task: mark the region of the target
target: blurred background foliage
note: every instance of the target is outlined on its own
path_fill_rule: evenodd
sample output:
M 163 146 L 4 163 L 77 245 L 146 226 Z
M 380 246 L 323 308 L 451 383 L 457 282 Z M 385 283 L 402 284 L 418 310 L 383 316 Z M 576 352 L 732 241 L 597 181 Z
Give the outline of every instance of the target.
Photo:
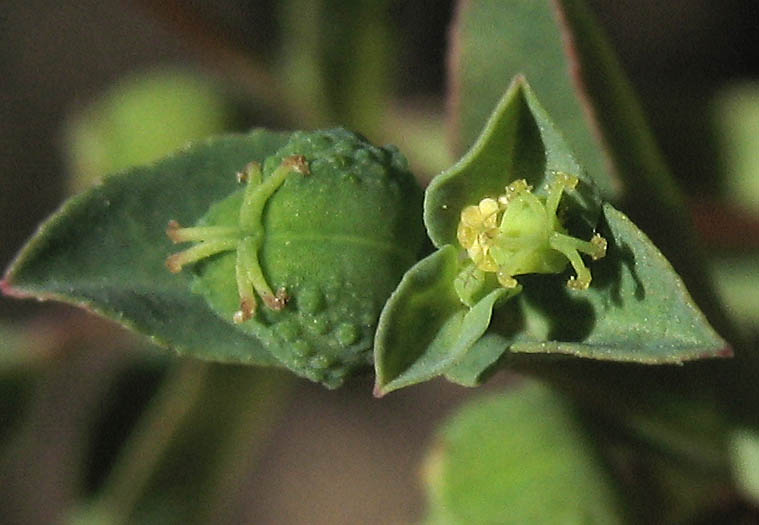
M 71 510 L 73 502 L 97 493 L 94 505 L 78 506 L 73 518 L 82 522 L 110 521 L 126 507 L 139 522 L 194 521 L 277 523 L 407 523 L 422 516 L 424 505 L 418 471 L 435 425 L 471 392 L 436 381 L 374 402 L 368 377 L 335 392 L 275 373 L 176 360 L 108 323 L 60 305 L 19 302 L 0 295 L 0 520 L 4 523 L 52 523 Z M 35 226 L 69 194 L 79 191 L 108 173 L 152 160 L 205 135 L 259 126 L 286 129 L 347 125 L 367 135 L 373 142 L 398 144 L 422 182 L 452 161 L 446 144 L 446 46 L 455 2 L 298 0 L 153 2 L 5 0 L 0 7 L 0 267 L 5 268 Z M 601 2 L 592 1 L 641 97 L 670 166 L 687 194 L 696 224 L 710 251 L 723 299 L 749 336 L 759 340 L 759 60 L 755 44 L 759 7 L 754 0 Z M 501 389 L 510 379 L 503 373 L 485 388 Z M 119 461 L 129 452 L 145 460 L 134 465 Z

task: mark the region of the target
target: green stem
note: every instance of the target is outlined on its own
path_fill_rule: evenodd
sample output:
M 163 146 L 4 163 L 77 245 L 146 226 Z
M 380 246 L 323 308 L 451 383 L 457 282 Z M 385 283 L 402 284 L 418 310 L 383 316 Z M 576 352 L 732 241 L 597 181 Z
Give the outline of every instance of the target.
M 100 496 L 94 505 L 96 511 L 94 515 L 107 516 L 112 525 L 127 522 L 129 516 L 142 495 L 159 461 L 185 417 L 197 400 L 205 381 L 209 366 L 201 362 L 187 359 L 181 361 L 169 371 L 168 376 L 122 450 L 105 482 Z
M 231 506 L 230 495 L 235 493 L 244 481 L 245 475 L 253 466 L 263 450 L 263 445 L 275 427 L 276 423 L 288 405 L 295 379 L 289 372 L 270 370 L 259 370 L 255 374 L 257 380 L 251 385 L 246 381 L 236 400 L 239 417 L 228 430 L 224 438 L 218 445 L 213 464 L 203 488 L 198 495 L 203 498 L 198 523 L 225 523 L 231 521 L 231 516 L 227 515 Z

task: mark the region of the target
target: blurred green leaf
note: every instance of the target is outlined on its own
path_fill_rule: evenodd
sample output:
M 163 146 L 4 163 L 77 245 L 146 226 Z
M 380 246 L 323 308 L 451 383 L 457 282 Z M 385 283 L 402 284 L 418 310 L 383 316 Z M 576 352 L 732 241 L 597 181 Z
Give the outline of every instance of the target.
M 464 407 L 443 427 L 427 461 L 425 472 L 429 505 L 427 524 L 587 523 L 610 524 L 623 522 L 623 516 L 613 486 L 583 428 L 576 420 L 565 399 L 538 385 L 533 384 L 519 390 L 478 400 Z
M 298 109 L 298 127 L 319 127 L 338 123 L 370 135 L 378 135 L 390 99 L 393 82 L 392 62 L 397 45 L 389 17 L 389 0 L 357 0 L 350 2 L 335 0 L 287 0 L 278 3 L 279 15 L 283 28 L 281 67 L 282 84 Z
M 749 330 L 759 328 L 759 274 L 759 253 L 754 252 L 742 255 L 734 254 L 724 254 L 715 258 L 711 263 L 714 270 L 716 285 L 726 309 L 734 319 Z
M 719 140 L 723 159 L 727 196 L 731 201 L 753 214 L 759 214 L 759 83 L 751 83 L 731 87 L 720 93 L 715 102 L 715 115 Z
M 72 175 L 69 185 L 72 194 L 85 189 L 104 176 L 134 166 L 152 162 L 192 141 L 199 140 L 228 130 L 233 120 L 233 111 L 231 105 L 222 92 L 211 80 L 199 74 L 178 69 L 161 69 L 131 75 L 120 80 L 70 120 L 65 131 L 67 148 Z
M 13 374 L 17 372 L 25 373 L 34 370 L 47 363 L 55 353 L 57 340 L 50 333 L 49 327 L 43 326 L 37 326 L 42 323 L 18 323 L 12 324 L 4 320 L 0 325 L 0 374 Z
M 59 300 L 89 309 L 148 336 L 157 344 L 168 346 L 181 353 L 212 360 L 265 365 L 278 364 L 254 337 L 236 330 L 213 313 L 203 298 L 191 293 L 189 283 L 192 277 L 189 273 L 173 275 L 164 266 L 165 259 L 174 249 L 164 232 L 170 218 L 191 224 L 206 211 L 209 205 L 233 192 L 238 187 L 234 174 L 252 160 L 261 161 L 287 142 L 287 134 L 258 130 L 246 135 L 232 135 L 203 142 L 150 166 L 131 169 L 70 200 L 43 225 L 22 251 L 1 283 L 4 292 L 11 295 Z
M 730 443 L 730 450 L 732 469 L 739 488 L 745 496 L 749 497 L 755 504 L 759 504 L 759 435 L 755 430 L 745 429 L 740 429 L 735 431 L 731 434 Z
M 231 518 L 227 515 L 235 506 L 238 489 L 256 460 L 275 420 L 286 405 L 292 383 L 290 375 L 250 367 L 212 364 L 188 360 L 177 364 L 133 430 L 103 487 L 94 500 L 74 510 L 71 521 L 78 524 L 109 523 L 195 523 L 228 522 Z
M 682 197 L 676 186 L 650 129 L 641 104 L 602 28 L 585 0 L 554 0 L 557 17 L 557 25 L 553 32 L 561 32 L 564 39 L 567 66 L 573 69 L 576 96 L 586 104 L 586 114 L 591 115 L 596 131 L 602 139 L 605 151 L 611 163 L 611 167 L 620 179 L 626 199 L 633 198 L 635 202 L 650 200 L 649 207 L 654 204 L 665 208 L 657 210 L 660 218 L 666 213 L 680 217 L 675 226 L 686 226 L 680 229 L 681 233 L 687 229 Z

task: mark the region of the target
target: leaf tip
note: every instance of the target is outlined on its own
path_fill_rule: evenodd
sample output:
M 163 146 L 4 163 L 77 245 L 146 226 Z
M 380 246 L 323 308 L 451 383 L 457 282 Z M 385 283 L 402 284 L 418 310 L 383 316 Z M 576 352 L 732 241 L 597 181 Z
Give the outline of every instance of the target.
M 10 280 L 10 275 L 7 274 L 4 278 L 0 280 L 0 295 L 4 295 L 8 297 L 21 298 L 29 297 L 29 296 L 13 286 Z
M 726 359 L 733 358 L 735 354 L 731 345 L 725 343 L 725 346 L 717 350 L 704 352 L 694 358 L 694 360 L 713 359 Z
M 373 396 L 378 399 L 383 397 L 387 393 L 379 382 L 376 382 L 373 389 Z

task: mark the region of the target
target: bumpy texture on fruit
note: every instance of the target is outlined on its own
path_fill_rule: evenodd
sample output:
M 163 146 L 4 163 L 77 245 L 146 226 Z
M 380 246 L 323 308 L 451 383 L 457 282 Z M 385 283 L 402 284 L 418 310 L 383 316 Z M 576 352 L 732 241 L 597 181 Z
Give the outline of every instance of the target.
M 235 329 L 251 332 L 264 343 L 270 352 L 295 373 L 335 388 L 349 375 L 371 364 L 373 336 L 380 310 L 407 268 L 417 260 L 425 234 L 421 218 L 422 192 L 407 167 L 406 160 L 393 146 L 377 148 L 360 136 L 343 129 L 322 131 L 293 133 L 288 144 L 263 162 L 261 169 L 252 164 L 245 175 L 247 187 L 214 204 L 193 229 L 171 225 L 170 233 L 177 242 L 202 241 L 168 261 L 173 270 L 196 261 L 194 291 L 203 295 L 213 309 Z M 243 302 L 262 298 L 257 307 L 247 311 Z M 260 211 L 246 203 L 250 199 L 263 201 Z M 254 278 L 253 266 L 259 266 L 263 280 Z M 199 237 L 211 233 L 211 237 L 191 239 L 195 231 Z

